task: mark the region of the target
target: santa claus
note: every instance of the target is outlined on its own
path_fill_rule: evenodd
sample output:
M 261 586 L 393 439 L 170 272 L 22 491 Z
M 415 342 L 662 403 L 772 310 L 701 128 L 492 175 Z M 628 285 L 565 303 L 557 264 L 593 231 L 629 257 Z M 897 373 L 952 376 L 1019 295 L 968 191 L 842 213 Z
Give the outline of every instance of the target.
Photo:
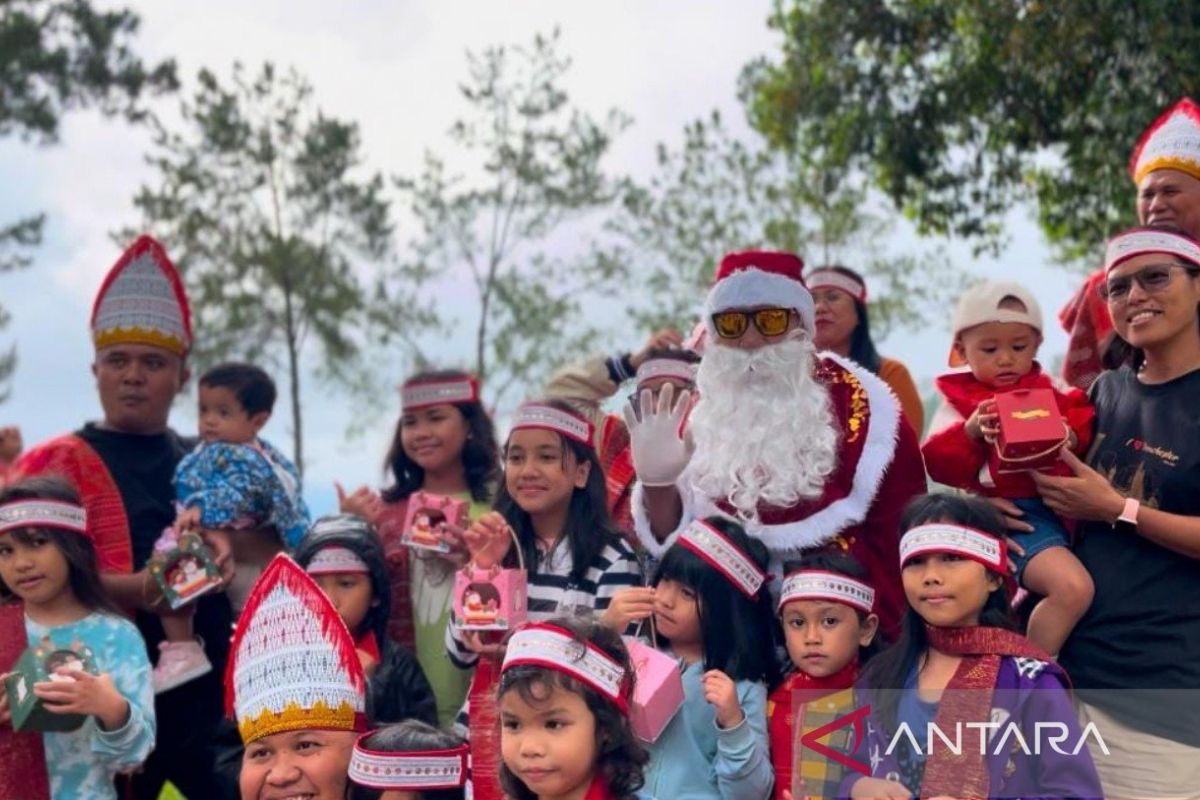
M 777 575 L 782 562 L 823 547 L 851 553 L 866 567 L 877 593 L 877 608 L 885 633 L 894 635 L 905 604 L 898 571 L 898 518 L 907 501 L 926 490 L 926 477 L 916 437 L 888 386 L 865 368 L 830 353 L 817 353 L 813 342 L 814 302 L 802 279 L 803 261 L 791 253 L 752 251 L 728 254 L 720 264 L 704 310 L 708 344 L 697 374 L 698 399 L 681 436 L 681 422 L 691 406 L 690 393 L 664 388 L 656 400 L 647 392 L 625 410 L 638 482 L 631 499 L 637 537 L 652 555 L 661 555 L 692 519 L 718 513 L 735 519 L 771 550 Z

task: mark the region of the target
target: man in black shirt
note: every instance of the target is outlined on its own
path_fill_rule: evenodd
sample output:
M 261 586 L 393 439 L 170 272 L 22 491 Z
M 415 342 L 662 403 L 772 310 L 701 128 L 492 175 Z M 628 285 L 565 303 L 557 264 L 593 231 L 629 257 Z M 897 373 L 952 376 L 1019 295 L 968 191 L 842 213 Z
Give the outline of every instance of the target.
M 158 592 L 146 568 L 156 538 L 175 520 L 173 477 L 176 465 L 194 443 L 180 437 L 167 426 L 172 402 L 190 377 L 185 360 L 191 344 L 190 313 L 180 277 L 158 242 L 143 236 L 126 251 L 108 275 L 96 299 L 92 322 L 96 356 L 93 368 L 104 419 L 30 450 L 15 468 L 21 476 L 49 473 L 63 474 L 77 485 L 88 513 L 89 534 L 95 544 L 104 586 L 120 606 L 132 610 L 153 659 L 164 636 L 159 619 L 153 612 Z M 168 779 L 192 800 L 236 798 L 235 785 L 214 775 L 215 737 L 223 721 L 222 679 L 232 618 L 229 604 L 223 594 L 203 596 L 196 605 L 195 627 L 215 670 L 156 698 L 157 733 L 155 750 L 133 782 L 134 797 L 155 800 Z

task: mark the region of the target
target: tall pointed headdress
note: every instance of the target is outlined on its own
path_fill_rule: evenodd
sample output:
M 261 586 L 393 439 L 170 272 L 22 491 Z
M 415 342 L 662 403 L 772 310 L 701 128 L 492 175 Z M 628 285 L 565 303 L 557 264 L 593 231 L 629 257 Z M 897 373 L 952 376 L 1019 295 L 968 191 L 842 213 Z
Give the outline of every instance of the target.
M 1139 184 L 1146 175 L 1153 171 L 1161 169 L 1176 169 L 1200 180 L 1200 106 L 1186 96 L 1162 114 L 1141 136 L 1130 158 L 1129 173 L 1135 184 Z
M 365 731 L 365 677 L 351 635 L 331 602 L 307 573 L 285 554 L 276 555 L 254 584 L 235 629 L 225 679 L 226 710 L 236 721 L 244 743 L 285 731 L 312 729 Z
M 150 236 L 141 235 L 123 254 L 107 275 L 96 296 L 92 313 L 91 326 L 94 345 L 98 349 L 118 344 L 140 344 L 160 347 L 184 357 L 191 348 L 193 340 L 190 309 L 181 277 L 161 244 Z

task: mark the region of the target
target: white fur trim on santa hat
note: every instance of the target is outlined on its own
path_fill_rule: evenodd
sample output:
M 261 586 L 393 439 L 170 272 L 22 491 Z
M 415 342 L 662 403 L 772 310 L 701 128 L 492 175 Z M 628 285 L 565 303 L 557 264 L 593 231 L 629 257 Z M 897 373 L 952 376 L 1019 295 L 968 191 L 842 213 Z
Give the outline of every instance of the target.
M 865 442 L 858 461 L 850 493 L 803 520 L 775 525 L 745 524 L 747 533 L 765 544 L 775 557 L 785 552 L 811 548 L 829 542 L 842 531 L 864 521 L 894 457 L 902 419 L 899 402 L 888 386 L 876 375 L 854 362 L 828 352 L 821 352 L 818 357 L 835 362 L 853 374 L 866 391 L 870 416 Z M 658 542 L 651 531 L 641 483 L 636 481 L 631 494 L 631 509 L 637 538 L 652 556 L 661 557 L 693 519 L 715 515 L 730 517 L 711 498 L 697 497 L 691 486 L 691 475 L 686 471 L 676 483 L 683 509 L 680 525 L 664 541 Z
M 705 326 L 711 338 L 716 336 L 711 318 L 713 314 L 732 309 L 762 306 L 794 309 L 800 315 L 804 329 L 811 335 L 814 331 L 815 308 L 811 294 L 801 281 L 781 275 L 752 268 L 739 270 L 716 283 L 709 292 L 705 306 Z

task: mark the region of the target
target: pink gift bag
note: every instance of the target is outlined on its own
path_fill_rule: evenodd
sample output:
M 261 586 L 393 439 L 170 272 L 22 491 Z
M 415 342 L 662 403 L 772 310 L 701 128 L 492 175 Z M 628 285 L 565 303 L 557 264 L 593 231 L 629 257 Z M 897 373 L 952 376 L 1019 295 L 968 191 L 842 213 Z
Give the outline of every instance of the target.
M 469 565 L 455 575 L 454 604 L 454 616 L 457 627 L 464 630 L 509 631 L 524 623 L 527 619 L 526 576 L 524 569 L 504 569 L 497 571 L 480 570 Z
M 450 549 L 440 537 L 441 529 L 447 525 L 463 528 L 467 523 L 469 505 L 467 501 L 441 495 L 419 491 L 412 494 L 407 501 L 407 510 L 401 542 L 409 547 L 443 553 L 448 553 Z
M 636 737 L 645 742 L 654 742 L 660 736 L 684 702 L 684 692 L 679 665 L 674 658 L 632 637 L 625 637 L 625 641 L 636 676 L 631 710 L 631 727 Z

